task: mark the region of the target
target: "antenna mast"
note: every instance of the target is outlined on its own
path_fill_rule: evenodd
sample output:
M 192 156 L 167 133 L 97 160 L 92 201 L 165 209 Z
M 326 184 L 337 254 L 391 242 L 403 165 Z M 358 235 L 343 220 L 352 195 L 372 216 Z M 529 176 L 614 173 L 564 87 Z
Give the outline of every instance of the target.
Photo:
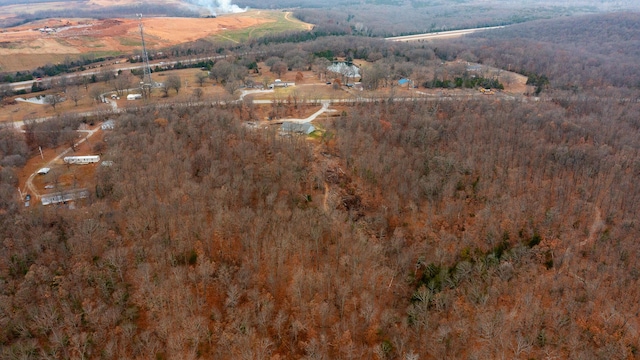
M 150 90 L 153 87 L 154 83 L 151 77 L 151 70 L 149 62 L 148 54 L 146 48 L 144 37 L 143 29 L 142 14 L 136 14 L 139 20 L 139 25 L 141 36 L 143 53 L 142 51 L 142 59 L 144 63 L 143 68 L 143 72 L 142 87 L 143 93 L 148 89 L 149 93 L 144 95 L 150 95 Z

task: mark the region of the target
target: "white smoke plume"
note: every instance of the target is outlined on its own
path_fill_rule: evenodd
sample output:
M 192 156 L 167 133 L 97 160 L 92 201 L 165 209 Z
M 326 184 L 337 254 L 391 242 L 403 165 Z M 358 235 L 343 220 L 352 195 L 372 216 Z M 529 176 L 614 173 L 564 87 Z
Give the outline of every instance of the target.
M 200 6 L 208 9 L 212 16 L 213 15 L 247 12 L 248 8 L 242 8 L 237 5 L 231 3 L 231 0 L 190 0 L 189 2 Z

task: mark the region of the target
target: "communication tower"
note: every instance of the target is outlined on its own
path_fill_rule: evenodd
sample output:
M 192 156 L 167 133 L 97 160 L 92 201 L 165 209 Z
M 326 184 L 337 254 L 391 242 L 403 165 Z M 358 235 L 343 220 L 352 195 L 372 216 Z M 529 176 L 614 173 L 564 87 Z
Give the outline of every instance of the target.
M 144 96 L 149 96 L 151 88 L 155 85 L 151 77 L 151 70 L 149 62 L 148 54 L 146 48 L 144 37 L 142 17 L 142 14 L 136 14 L 139 20 L 139 26 L 141 35 L 142 45 L 143 76 L 141 84 Z M 147 90 L 149 93 L 146 93 Z

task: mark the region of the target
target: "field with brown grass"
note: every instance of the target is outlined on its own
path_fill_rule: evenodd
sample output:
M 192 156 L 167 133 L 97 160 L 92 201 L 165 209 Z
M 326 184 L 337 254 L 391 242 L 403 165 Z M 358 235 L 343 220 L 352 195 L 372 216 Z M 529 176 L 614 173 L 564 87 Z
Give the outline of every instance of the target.
M 50 63 L 58 63 L 67 57 L 76 58 L 83 54 L 90 54 L 101 56 L 136 53 L 140 50 L 140 38 L 139 21 L 135 19 L 46 19 L 3 30 L 0 34 L 0 71 L 14 71 L 27 70 Z M 223 15 L 216 18 L 175 18 L 171 17 L 143 18 L 146 45 L 150 49 L 159 49 L 204 38 L 214 38 L 231 40 L 243 34 L 262 33 L 261 28 L 271 29 L 278 25 L 274 30 L 308 29 L 309 25 L 296 20 L 282 13 L 262 10 L 235 14 Z M 54 29 L 49 32 L 40 30 L 46 28 Z

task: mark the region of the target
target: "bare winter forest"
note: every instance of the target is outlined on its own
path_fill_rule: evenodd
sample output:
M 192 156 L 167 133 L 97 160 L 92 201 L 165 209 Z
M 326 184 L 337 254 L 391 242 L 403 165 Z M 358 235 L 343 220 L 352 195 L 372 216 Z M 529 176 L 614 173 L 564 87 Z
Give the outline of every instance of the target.
M 640 357 L 640 275 L 639 258 L 640 172 L 640 70 L 637 63 L 640 15 L 620 13 L 527 23 L 447 42 L 401 44 L 353 36 L 328 36 L 302 41 L 299 33 L 270 37 L 237 47 L 237 53 L 212 65 L 212 76 L 224 77 L 254 61 L 284 63 L 284 70 L 316 66 L 325 54 L 368 61 L 362 82 L 384 87 L 403 76 L 417 76 L 423 66 L 454 60 L 477 62 L 525 74 L 538 95 L 414 98 L 386 97 L 343 104 L 336 116 L 316 119 L 321 136 L 281 135 L 275 126 L 264 129 L 246 126 L 255 116 L 254 104 L 242 101 L 188 106 L 140 106 L 113 117 L 118 126 L 106 134 L 99 147 L 114 165 L 97 168 L 92 196 L 73 210 L 62 206 L 23 208 L 16 199 L 17 171 L 35 153 L 33 136 L 46 136 L 53 125 L 64 129 L 49 146 L 67 142 L 70 131 L 79 125 L 67 119 L 56 123 L 30 124 L 25 134 L 5 127 L 0 134 L 0 359 L 635 359 Z M 426 81 L 442 80 L 437 73 L 424 75 Z M 195 42 L 172 51 L 184 51 Z
M 516 2 L 504 0 L 475 1 L 469 0 L 454 1 L 434 0 L 370 0 L 366 1 L 354 0 L 321 1 L 315 0 L 239 0 L 238 4 L 255 8 L 274 8 L 291 7 L 295 9 L 295 13 L 300 19 L 316 24 L 318 28 L 342 29 L 350 34 L 370 36 L 394 36 L 413 33 L 423 33 L 468 28 L 522 23 L 539 19 L 562 18 L 593 13 L 638 10 L 640 5 L 634 1 L 605 1 L 573 0 L 560 2 L 554 1 L 522 1 Z

